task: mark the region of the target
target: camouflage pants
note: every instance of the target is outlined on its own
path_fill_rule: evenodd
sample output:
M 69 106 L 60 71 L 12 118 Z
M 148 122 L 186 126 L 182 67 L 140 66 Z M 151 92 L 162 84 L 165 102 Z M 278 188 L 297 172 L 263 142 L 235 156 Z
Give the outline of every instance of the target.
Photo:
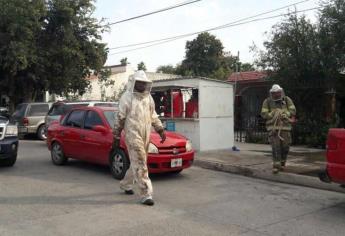
M 133 190 L 133 184 L 136 183 L 139 189 L 139 194 L 141 198 L 152 197 L 153 190 L 151 181 L 148 175 L 147 160 L 147 152 L 144 147 L 145 146 L 140 147 L 136 146 L 137 147 L 128 147 L 128 151 L 131 164 L 129 169 L 128 169 L 124 178 L 120 183 L 120 188 L 124 190 Z
M 291 135 L 290 131 L 281 131 L 280 133 L 280 137 L 278 135 L 278 131 L 270 131 L 269 136 L 269 141 L 272 147 L 273 167 L 280 167 L 281 165 L 285 165 L 285 163 L 287 159 L 287 157 L 292 140 L 291 139 Z M 281 136 L 282 139 L 280 139 Z

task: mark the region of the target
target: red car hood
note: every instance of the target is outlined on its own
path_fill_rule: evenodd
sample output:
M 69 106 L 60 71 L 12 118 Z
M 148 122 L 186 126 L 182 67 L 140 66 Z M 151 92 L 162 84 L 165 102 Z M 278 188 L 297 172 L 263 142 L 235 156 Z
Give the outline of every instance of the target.
M 151 132 L 150 140 L 157 148 L 180 147 L 185 147 L 187 140 L 185 137 L 179 134 L 172 132 L 170 132 L 166 131 L 166 139 L 164 143 L 162 145 L 160 135 L 155 132 Z

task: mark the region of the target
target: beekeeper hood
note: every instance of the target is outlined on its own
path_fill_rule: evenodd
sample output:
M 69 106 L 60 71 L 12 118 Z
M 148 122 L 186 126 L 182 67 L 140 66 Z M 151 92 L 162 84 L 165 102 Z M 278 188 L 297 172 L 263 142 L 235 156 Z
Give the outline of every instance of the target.
M 152 81 L 148 79 L 144 71 L 140 70 L 139 70 L 129 77 L 127 88 L 129 92 L 137 94 L 149 94 L 151 91 L 152 85 Z
M 274 101 L 278 101 L 282 100 L 285 95 L 284 96 L 284 92 L 283 88 L 281 88 L 278 84 L 274 84 L 270 90 L 270 95 L 273 100 Z

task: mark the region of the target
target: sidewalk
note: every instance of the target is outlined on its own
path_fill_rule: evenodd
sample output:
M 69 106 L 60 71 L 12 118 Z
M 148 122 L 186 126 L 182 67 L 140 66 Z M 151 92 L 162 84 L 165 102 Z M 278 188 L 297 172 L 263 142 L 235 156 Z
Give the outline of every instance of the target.
M 257 178 L 273 181 L 304 186 L 327 190 L 341 192 L 345 193 L 345 189 L 340 187 L 338 184 L 330 184 L 321 182 L 318 177 L 318 173 L 325 169 L 326 164 L 325 159 L 326 157 L 325 150 L 308 148 L 303 146 L 291 147 L 288 158 L 287 165 L 284 171 L 277 174 L 272 174 L 272 161 L 271 148 L 269 145 L 244 143 L 235 143 L 236 147 L 241 151 L 223 150 L 200 152 L 196 153 L 195 160 L 195 165 L 200 167 L 242 175 Z

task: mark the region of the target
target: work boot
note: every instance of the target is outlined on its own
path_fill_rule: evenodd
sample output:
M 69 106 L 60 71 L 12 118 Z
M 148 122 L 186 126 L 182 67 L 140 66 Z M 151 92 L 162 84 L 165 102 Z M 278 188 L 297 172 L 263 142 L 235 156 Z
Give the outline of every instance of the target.
M 129 195 L 133 195 L 134 193 L 134 191 L 132 190 L 125 190 L 125 194 Z
M 141 200 L 141 204 L 145 205 L 152 206 L 154 205 L 154 201 L 153 201 L 152 197 L 146 197 Z
M 286 162 L 284 160 L 283 162 L 282 160 L 280 169 L 283 170 L 284 170 L 286 166 Z
M 126 189 L 125 187 L 121 186 L 120 185 L 120 189 L 124 191 L 125 194 L 129 195 L 133 195 L 134 193 L 135 192 L 131 189 Z
M 275 162 L 274 164 L 273 162 L 273 167 L 272 172 L 273 174 L 277 174 L 281 169 L 281 167 L 280 162 Z
M 274 167 L 272 170 L 272 173 L 275 174 L 279 173 L 279 168 Z

